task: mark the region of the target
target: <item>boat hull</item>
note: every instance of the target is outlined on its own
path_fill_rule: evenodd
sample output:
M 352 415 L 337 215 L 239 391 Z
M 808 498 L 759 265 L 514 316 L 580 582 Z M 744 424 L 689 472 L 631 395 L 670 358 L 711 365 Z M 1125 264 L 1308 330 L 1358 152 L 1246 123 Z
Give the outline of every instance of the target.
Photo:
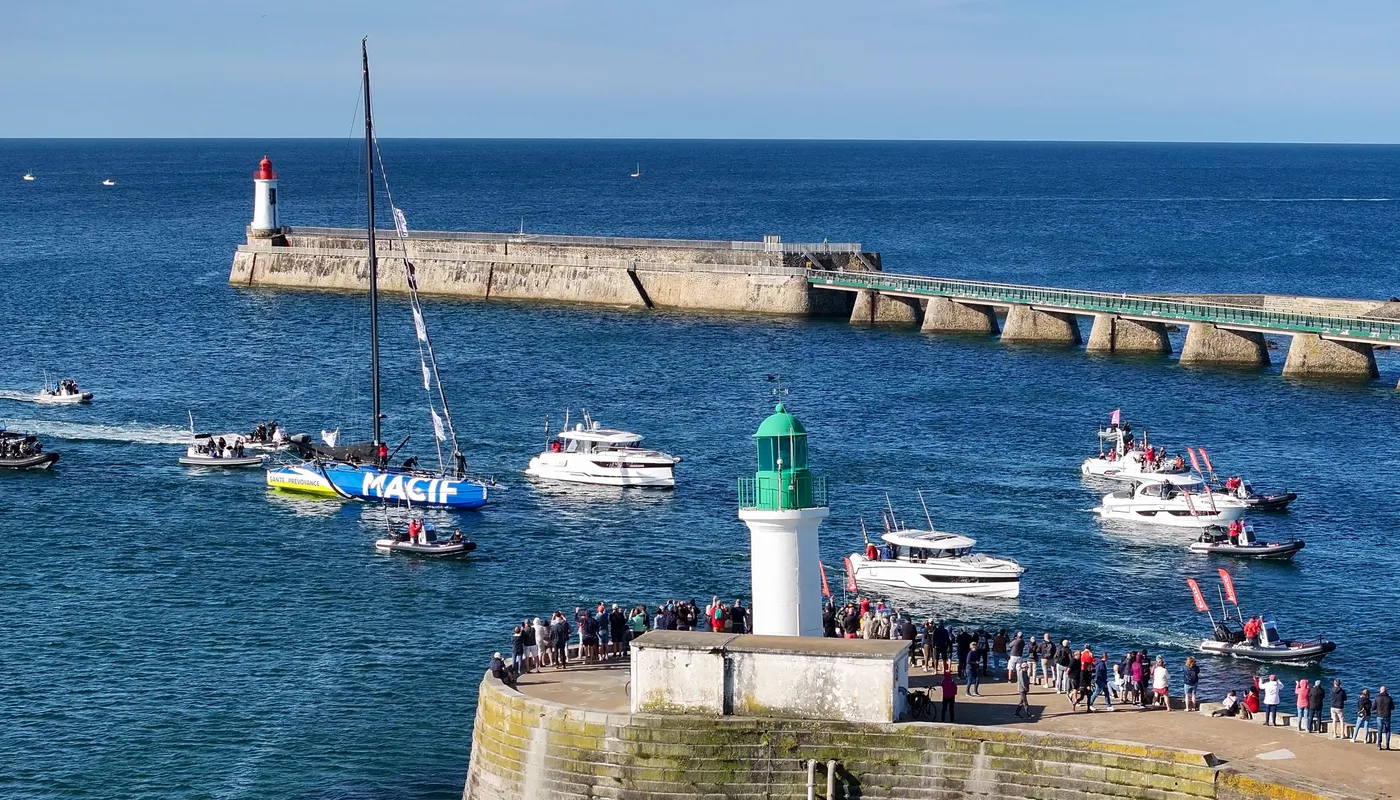
M 436 558 L 449 558 L 465 556 L 476 549 L 476 543 L 469 541 L 459 543 L 445 542 L 430 543 L 425 545 L 392 539 L 380 539 L 375 541 L 375 548 L 380 551 Z
M 959 563 L 954 559 L 932 559 L 923 563 L 899 561 L 869 561 L 859 554 L 852 554 L 849 558 L 853 577 L 858 586 L 889 586 L 946 595 L 1014 599 L 1019 597 L 1021 573 L 1007 569 L 979 569 Z M 950 562 L 946 564 L 932 563 L 942 561 Z
M 58 395 L 43 393 L 36 396 L 33 401 L 38 404 L 61 405 L 90 404 L 94 395 L 90 392 L 83 392 L 83 393 L 68 395 Z
M 526 470 L 527 475 L 543 479 L 597 485 L 655 488 L 675 488 L 674 463 L 663 463 L 599 462 L 589 458 L 585 455 L 546 453 L 531 459 Z
M 1090 457 L 1081 464 L 1081 473 L 1086 476 L 1103 478 L 1122 481 L 1150 481 L 1171 483 L 1177 485 L 1189 485 L 1197 482 L 1196 478 L 1186 471 L 1141 471 L 1140 464 L 1131 459 L 1120 459 L 1112 460 Z
M 1265 495 L 1253 495 L 1242 500 L 1251 510 L 1266 511 L 1284 511 L 1291 503 L 1297 499 L 1298 495 L 1292 491 L 1279 494 Z
M 1282 662 L 1307 664 L 1320 662 L 1324 657 L 1336 649 L 1335 643 L 1325 640 L 1307 643 L 1289 641 L 1280 647 L 1259 647 L 1241 643 L 1229 643 L 1212 640 L 1206 640 L 1199 645 L 1202 652 L 1266 662 Z
M 59 459 L 59 452 L 47 452 L 18 458 L 0 458 L 0 469 L 9 470 L 41 470 L 50 469 Z
M 178 458 L 180 465 L 219 468 L 248 468 L 262 466 L 263 458 L 259 456 L 236 458 L 211 458 L 207 456 L 188 456 Z
M 479 481 L 454 479 L 416 471 L 332 462 L 307 462 L 302 464 L 277 467 L 267 470 L 267 483 L 271 488 L 308 495 L 472 511 L 487 503 L 487 486 Z
M 1301 541 L 1247 545 L 1234 545 L 1227 542 L 1215 543 L 1195 542 L 1190 545 L 1190 552 L 1206 555 L 1216 555 L 1267 560 L 1291 560 L 1306 544 Z

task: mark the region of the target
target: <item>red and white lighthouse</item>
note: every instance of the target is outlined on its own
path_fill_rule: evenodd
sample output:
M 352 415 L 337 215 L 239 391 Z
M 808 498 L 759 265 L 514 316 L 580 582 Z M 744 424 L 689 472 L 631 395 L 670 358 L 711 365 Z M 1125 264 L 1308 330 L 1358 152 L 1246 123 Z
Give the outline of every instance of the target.
M 279 231 L 277 208 L 277 174 L 273 171 L 270 159 L 265 155 L 254 174 L 255 192 L 254 215 L 250 226 L 251 231 L 261 233 L 266 236 L 272 236 Z

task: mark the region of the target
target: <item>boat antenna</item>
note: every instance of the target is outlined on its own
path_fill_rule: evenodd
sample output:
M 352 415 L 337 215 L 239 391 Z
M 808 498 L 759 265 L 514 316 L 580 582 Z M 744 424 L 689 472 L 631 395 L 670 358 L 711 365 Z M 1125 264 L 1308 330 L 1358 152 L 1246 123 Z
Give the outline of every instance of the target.
M 888 492 L 885 492 L 887 507 L 885 514 L 887 521 L 886 527 L 888 531 L 892 532 L 898 529 L 898 524 L 891 500 Z
M 367 36 L 362 41 L 362 52 L 365 137 L 367 226 L 367 246 L 370 322 L 372 414 L 372 442 L 377 449 L 381 442 L 381 421 L 379 380 L 377 268 L 375 225 L 375 193 L 373 145 L 374 141 L 370 91 L 370 76 L 367 52 Z
M 928 522 L 930 532 L 934 531 L 934 524 L 932 523 L 931 516 L 925 501 L 922 495 L 922 491 L 918 489 L 917 493 L 926 518 L 927 524 Z

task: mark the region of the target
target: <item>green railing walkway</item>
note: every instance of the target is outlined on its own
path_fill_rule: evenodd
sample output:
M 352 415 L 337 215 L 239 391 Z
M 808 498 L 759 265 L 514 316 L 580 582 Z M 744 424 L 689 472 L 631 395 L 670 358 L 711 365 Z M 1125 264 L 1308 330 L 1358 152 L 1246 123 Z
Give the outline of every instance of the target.
M 1044 310 L 1083 314 L 1109 314 L 1134 319 L 1165 322 L 1204 322 L 1222 327 L 1281 333 L 1313 333 L 1332 339 L 1368 343 L 1400 343 L 1400 321 L 1277 311 L 1216 303 L 1167 299 L 1149 296 L 1006 284 L 879 272 L 836 271 L 808 269 L 808 281 L 813 287 L 847 291 L 872 290 L 884 294 L 909 297 L 941 297 L 972 304 L 1033 306 Z

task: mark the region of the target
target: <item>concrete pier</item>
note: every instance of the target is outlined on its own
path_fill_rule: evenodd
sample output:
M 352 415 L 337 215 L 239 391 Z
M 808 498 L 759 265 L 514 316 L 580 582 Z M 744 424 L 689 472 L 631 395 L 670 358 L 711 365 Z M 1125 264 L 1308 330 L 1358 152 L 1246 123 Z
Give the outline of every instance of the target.
M 921 331 L 928 333 L 946 333 L 996 335 L 1000 330 L 994 306 L 975 305 L 954 301 L 943 297 L 931 296 L 925 307 Z
M 1188 365 L 1254 367 L 1271 364 L 1263 334 L 1251 331 L 1238 331 L 1219 328 L 1212 324 L 1194 322 L 1190 324 L 1179 362 Z
M 923 317 L 920 299 L 887 295 L 871 290 L 865 290 L 858 293 L 850 319 L 852 324 L 891 325 L 918 325 Z
M 1027 305 L 1013 305 L 1007 315 L 1001 338 L 1003 342 L 1014 343 L 1030 343 L 1060 345 L 1078 345 L 1082 343 L 1082 336 L 1074 315 L 1065 313 L 1042 311 Z
M 787 244 L 775 235 L 760 241 L 723 241 L 443 232 L 415 232 L 402 241 L 391 230 L 379 233 L 380 289 L 387 292 L 406 291 L 402 260 L 405 252 L 415 265 L 417 284 L 424 293 L 470 298 L 579 303 L 646 308 L 821 316 L 849 316 L 852 300 L 847 294 L 814 290 L 807 281 L 808 269 L 879 271 L 879 254 L 862 252 L 858 244 Z M 251 232 L 235 253 L 228 281 L 234 286 L 322 290 L 363 290 L 367 289 L 366 235 L 363 230 L 283 227 L 274 238 Z
M 1326 340 L 1315 334 L 1295 334 L 1292 339 L 1283 371 L 1284 376 L 1307 378 L 1355 380 L 1369 381 L 1380 378 L 1372 345 L 1360 343 Z
M 1131 354 L 1150 354 L 1163 355 L 1170 354 L 1172 350 L 1165 323 L 1132 320 L 1109 314 L 1096 314 L 1086 348 L 1088 352 Z

